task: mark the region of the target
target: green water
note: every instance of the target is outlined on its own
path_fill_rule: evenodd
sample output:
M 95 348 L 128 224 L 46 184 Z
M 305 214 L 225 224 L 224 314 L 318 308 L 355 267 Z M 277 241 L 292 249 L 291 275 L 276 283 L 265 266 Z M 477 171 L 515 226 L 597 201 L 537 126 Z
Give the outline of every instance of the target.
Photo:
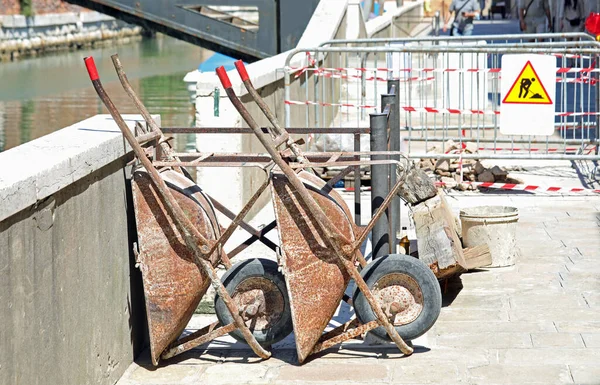
M 0 63 L 0 151 L 7 150 L 100 113 L 108 113 L 93 90 L 83 63 L 84 56 L 94 56 L 101 79 L 109 95 L 122 113 L 138 113 L 120 85 L 109 57 L 117 52 L 132 85 L 151 113 L 161 115 L 163 126 L 189 126 L 194 124 L 194 109 L 183 78 L 186 73 L 196 68 L 200 62 L 209 57 L 212 53 L 199 47 L 164 36 L 160 36 L 118 46 L 59 53 L 47 56 Z M 180 150 L 194 145 L 191 137 L 176 137 L 176 147 Z

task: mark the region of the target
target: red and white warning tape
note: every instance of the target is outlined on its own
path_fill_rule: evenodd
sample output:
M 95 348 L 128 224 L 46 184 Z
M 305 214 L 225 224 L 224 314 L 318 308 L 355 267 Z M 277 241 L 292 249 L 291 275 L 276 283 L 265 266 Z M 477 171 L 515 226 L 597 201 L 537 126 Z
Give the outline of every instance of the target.
M 389 79 L 381 76 L 368 76 L 363 79 L 369 82 L 373 81 L 382 82 L 386 82 L 389 80 L 397 80 L 402 83 L 432 82 L 436 80 L 436 78 L 431 76 L 429 77 L 394 77 Z M 350 81 L 359 81 L 363 80 L 362 75 L 354 74 L 354 75 L 321 71 L 316 71 L 314 75 L 328 79 L 342 79 Z M 599 82 L 595 79 L 588 76 L 582 76 L 575 78 L 568 78 L 556 77 L 556 83 L 575 83 L 595 85 Z
M 556 148 L 525 148 L 527 147 L 521 148 L 496 148 L 482 147 L 477 150 L 482 151 L 492 151 L 515 152 L 519 151 L 536 152 L 543 152 L 554 153 L 558 152 L 571 153 L 577 153 L 583 149 L 578 147 Z M 592 151 L 593 151 L 595 147 L 588 148 L 587 145 L 582 151 L 587 151 L 588 155 Z
M 445 108 L 423 107 L 401 106 L 400 109 L 407 112 L 428 113 L 454 114 L 469 115 L 499 115 L 501 111 L 487 110 L 477 110 L 457 109 Z
M 458 109 L 444 108 L 424 107 L 400 106 L 400 109 L 407 112 L 426 113 L 452 114 L 471 115 L 499 115 L 501 111 L 495 110 L 478 110 Z M 347 103 L 332 103 L 309 101 L 311 100 L 303 101 L 285 100 L 284 103 L 290 105 L 311 105 L 327 107 L 340 107 L 363 108 L 367 109 L 378 108 L 374 105 L 363 105 Z M 560 117 L 573 116 L 587 116 L 600 115 L 600 112 L 559 112 L 554 115 Z
M 284 103 L 290 105 L 311 105 L 327 107 L 348 107 L 357 108 L 374 109 L 379 106 L 373 105 L 361 105 L 345 103 L 331 103 L 321 102 L 307 101 L 309 100 L 303 102 L 301 101 L 285 100 Z
M 501 73 L 501 68 L 403 68 L 399 69 L 385 68 L 376 68 L 372 67 L 360 68 L 355 67 L 341 68 L 315 67 L 288 67 L 292 70 L 301 70 L 295 75 L 298 77 L 305 72 L 309 71 L 322 73 L 325 72 L 337 72 L 339 73 L 352 71 L 365 72 L 414 72 L 437 73 Z M 590 68 L 570 67 L 557 68 L 557 74 L 578 73 L 589 73 L 600 72 L 600 68 L 588 67 Z
M 600 193 L 600 189 L 573 188 L 553 187 L 547 187 L 534 185 L 516 184 L 500 183 L 478 182 L 463 182 L 463 183 L 472 185 L 476 187 L 519 191 L 542 192 L 578 193 L 592 193 L 596 194 Z M 343 188 L 345 192 L 351 192 L 355 190 L 354 187 Z M 367 191 L 371 189 L 370 187 L 367 186 L 361 187 L 361 191 Z M 441 187 L 446 185 L 442 182 L 435 182 L 436 186 Z
M 600 189 L 573 188 L 555 187 L 549 187 L 533 185 L 517 184 L 502 183 L 480 182 L 463 182 L 477 187 L 497 189 L 508 190 L 526 191 L 547 192 L 577 192 L 600 193 Z M 436 182 L 436 185 L 442 187 L 446 185 L 442 182 Z
M 563 78 L 557 77 L 556 80 L 557 83 L 579 83 L 592 85 L 596 85 L 599 81 L 595 79 L 590 77 L 586 77 L 582 76 L 583 77 L 573 78 Z
M 426 82 L 435 80 L 435 77 L 409 77 L 401 78 L 397 77 L 390 79 L 378 76 L 369 76 L 364 79 L 366 81 L 371 81 L 386 82 L 389 80 L 397 80 L 402 83 L 407 82 Z M 343 79 L 351 81 L 358 81 L 362 80 L 362 75 L 348 75 L 338 74 L 327 72 L 318 72 L 314 75 L 321 77 L 329 79 L 329 78 L 338 79 Z

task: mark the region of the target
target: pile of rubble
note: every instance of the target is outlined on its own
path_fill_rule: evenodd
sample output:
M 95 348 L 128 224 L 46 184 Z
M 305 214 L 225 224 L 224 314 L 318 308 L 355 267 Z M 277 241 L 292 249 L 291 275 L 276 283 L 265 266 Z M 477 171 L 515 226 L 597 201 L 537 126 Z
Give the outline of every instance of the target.
M 520 179 L 509 175 L 507 170 L 496 165 L 492 166 L 486 166 L 476 159 L 441 159 L 429 158 L 427 159 L 421 159 L 418 163 L 418 167 L 438 180 L 445 188 L 455 188 L 462 191 L 468 190 L 472 190 L 476 187 L 468 182 L 500 183 L 523 184 L 524 182 Z M 429 150 L 427 154 L 478 154 L 478 149 L 477 144 L 473 142 L 465 142 L 461 144 L 453 141 L 449 139 L 442 148 L 434 147 Z

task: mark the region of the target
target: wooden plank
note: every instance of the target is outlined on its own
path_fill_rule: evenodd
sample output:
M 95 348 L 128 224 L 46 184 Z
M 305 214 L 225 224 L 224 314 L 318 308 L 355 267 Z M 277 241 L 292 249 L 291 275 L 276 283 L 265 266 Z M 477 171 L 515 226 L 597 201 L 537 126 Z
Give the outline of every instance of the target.
M 490 265 L 492 262 L 492 258 L 490 250 L 488 244 L 484 244 L 473 247 L 464 249 L 463 252 L 466 264 L 463 266 L 467 269 L 474 269 Z
M 464 258 L 462 247 L 454 217 L 440 190 L 436 196 L 414 206 L 412 212 L 413 218 L 415 223 L 418 242 L 418 248 L 419 258 L 431 268 L 438 279 L 465 271 L 466 262 Z

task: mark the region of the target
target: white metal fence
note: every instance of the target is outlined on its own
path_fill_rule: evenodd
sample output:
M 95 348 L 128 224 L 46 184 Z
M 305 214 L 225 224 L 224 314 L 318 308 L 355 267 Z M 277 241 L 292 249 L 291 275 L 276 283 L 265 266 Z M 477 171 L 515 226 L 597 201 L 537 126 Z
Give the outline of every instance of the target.
M 412 158 L 500 158 L 598 160 L 598 125 L 599 103 L 598 85 L 600 69 L 600 45 L 586 34 L 545 34 L 541 35 L 517 35 L 475 36 L 467 39 L 445 38 L 340 40 L 328 42 L 317 48 L 295 50 L 288 56 L 287 64 L 297 55 L 303 55 L 305 64 L 300 68 L 285 67 L 285 121 L 288 128 L 291 115 L 304 115 L 305 127 L 322 127 L 326 121 L 329 127 L 368 127 L 368 113 L 380 111 L 380 94 L 385 94 L 391 84 L 395 84 L 399 99 L 398 107 L 403 150 Z M 554 133 L 546 136 L 518 135 L 502 135 L 499 130 L 500 106 L 501 57 L 506 54 L 541 54 L 555 57 L 557 67 L 555 104 Z M 324 151 L 352 149 L 351 136 L 324 136 L 306 138 L 310 145 Z M 475 155 L 455 153 L 445 154 L 447 140 L 453 140 L 463 147 L 469 142 L 476 146 L 479 153 Z M 296 92 L 293 99 L 289 88 L 293 85 L 304 90 L 304 94 Z M 442 149 L 443 155 L 429 153 L 434 146 Z

